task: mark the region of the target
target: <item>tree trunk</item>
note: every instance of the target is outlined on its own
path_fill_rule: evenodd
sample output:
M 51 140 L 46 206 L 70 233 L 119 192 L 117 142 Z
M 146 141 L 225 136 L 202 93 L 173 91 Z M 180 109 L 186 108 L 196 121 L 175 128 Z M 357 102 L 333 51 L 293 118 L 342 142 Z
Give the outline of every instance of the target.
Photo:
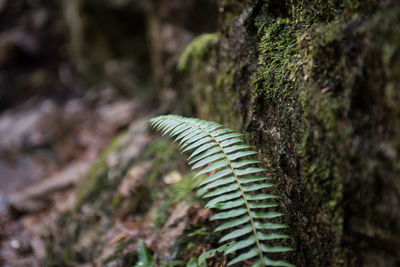
M 277 184 L 277 193 L 282 197 L 281 202 L 292 237 L 291 246 L 295 249 L 288 260 L 299 266 L 398 266 L 400 262 L 400 91 L 400 7 L 397 1 L 348 1 L 326 0 L 300 1 L 240 1 L 218 1 L 219 41 L 215 44 L 198 44 L 203 53 L 188 55 L 190 63 L 165 86 L 192 93 L 195 110 L 200 118 L 214 120 L 246 133 L 247 140 L 260 151 L 263 164 Z

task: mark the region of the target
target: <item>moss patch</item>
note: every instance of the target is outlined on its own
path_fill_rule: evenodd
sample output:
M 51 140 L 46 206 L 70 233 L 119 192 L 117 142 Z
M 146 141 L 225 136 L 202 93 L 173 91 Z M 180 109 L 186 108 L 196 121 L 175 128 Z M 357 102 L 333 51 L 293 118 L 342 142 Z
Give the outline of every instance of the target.
M 258 148 L 265 167 L 278 184 L 276 193 L 282 197 L 282 203 L 294 238 L 291 244 L 296 250 L 291 261 L 300 266 L 325 265 L 362 264 L 362 246 L 374 246 L 368 239 L 376 226 L 394 233 L 399 225 L 391 220 L 392 216 L 381 209 L 382 218 L 386 218 L 385 223 L 380 219 L 372 219 L 371 208 L 379 203 L 384 206 L 390 205 L 397 191 L 385 186 L 392 183 L 383 177 L 398 177 L 398 171 L 392 164 L 397 159 L 398 139 L 394 133 L 398 133 L 399 96 L 396 83 L 399 77 L 398 5 L 393 1 L 322 0 L 304 1 L 259 1 L 254 5 L 248 1 L 240 6 L 229 0 L 219 4 L 224 10 L 224 20 L 217 49 L 201 60 L 204 68 L 199 68 L 189 74 L 198 95 L 196 106 L 202 118 L 218 121 L 236 129 L 245 129 L 250 142 Z M 374 248 L 378 251 L 392 251 L 382 242 L 382 248 Z M 343 244 L 343 240 L 351 240 L 351 250 Z M 364 236 L 362 245 L 357 243 L 360 238 L 360 228 Z M 355 247 L 358 254 L 356 261 L 352 255 Z M 354 224 L 357 220 L 374 224 Z M 391 197 L 382 197 L 383 189 Z M 391 259 L 381 259 L 390 265 Z M 385 185 L 379 185 L 379 181 L 384 181 Z
M 78 189 L 76 193 L 76 208 L 80 208 L 84 202 L 96 199 L 99 194 L 108 186 L 107 178 L 104 179 L 100 177 L 107 167 L 106 161 L 110 154 L 118 150 L 120 147 L 122 139 L 126 136 L 126 132 L 124 132 L 115 137 L 114 139 L 104 150 L 100 155 L 87 174 L 84 183 Z
M 179 60 L 177 67 L 178 70 L 181 71 L 187 70 L 189 64 L 198 64 L 198 59 L 204 58 L 213 46 L 218 42 L 219 38 L 218 33 L 205 33 L 207 34 L 202 34 L 196 37 L 186 48 L 182 54 Z
M 260 37 L 259 50 L 259 73 L 254 80 L 254 91 L 253 98 L 263 97 L 266 101 L 271 102 L 275 105 L 289 105 L 294 101 L 292 92 L 295 79 L 295 71 L 298 60 L 298 46 L 297 42 L 299 34 L 299 28 L 288 19 L 282 19 L 272 20 L 267 17 L 265 20 L 258 22 L 258 29 Z

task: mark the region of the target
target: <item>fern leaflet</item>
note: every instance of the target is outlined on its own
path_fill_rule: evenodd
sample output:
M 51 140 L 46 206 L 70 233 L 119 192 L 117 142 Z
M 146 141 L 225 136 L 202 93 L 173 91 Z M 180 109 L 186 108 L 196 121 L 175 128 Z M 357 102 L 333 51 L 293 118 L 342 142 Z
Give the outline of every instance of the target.
M 258 258 L 252 266 L 294 266 L 286 262 L 273 260 L 266 256 L 270 253 L 282 253 L 292 250 L 288 247 L 274 246 L 265 245 L 266 241 L 290 238 L 286 235 L 274 233 L 273 230 L 286 228 L 286 225 L 278 223 L 266 223 L 265 220 L 279 217 L 284 214 L 274 211 L 266 210 L 278 206 L 274 203 L 266 202 L 270 199 L 275 199 L 279 196 L 264 193 L 259 191 L 273 186 L 268 176 L 256 175 L 265 170 L 254 166 L 260 161 L 247 158 L 258 153 L 251 150 L 249 146 L 244 145 L 240 134 L 235 133 L 231 130 L 223 128 L 221 124 L 193 118 L 187 118 L 176 115 L 162 115 L 149 120 L 152 126 L 164 134 L 169 133 L 179 144 L 180 148 L 184 151 L 192 150 L 190 164 L 193 164 L 192 169 L 197 169 L 196 177 L 212 172 L 213 173 L 199 184 L 197 191 L 200 196 L 210 199 L 206 205 L 207 208 L 213 208 L 219 210 L 210 220 L 226 220 L 214 231 L 223 231 L 227 232 L 219 241 L 226 242 L 237 241 L 225 251 L 225 254 L 235 253 L 239 254 L 227 264 L 228 266 L 254 258 Z

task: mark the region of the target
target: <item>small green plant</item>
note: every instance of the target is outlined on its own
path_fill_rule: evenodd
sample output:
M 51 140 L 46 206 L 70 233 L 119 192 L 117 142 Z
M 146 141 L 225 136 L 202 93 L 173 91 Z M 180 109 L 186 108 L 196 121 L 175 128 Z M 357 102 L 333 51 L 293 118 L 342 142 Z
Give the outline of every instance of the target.
M 139 260 L 138 261 L 134 267 L 154 267 L 155 265 L 152 257 L 148 248 L 143 240 L 140 240 L 139 242 L 138 255 Z
M 198 36 L 186 47 L 181 56 L 178 63 L 177 68 L 179 71 L 183 71 L 187 69 L 189 62 L 195 58 L 199 58 L 204 57 L 204 56 L 210 49 L 213 46 L 218 42 L 219 38 L 218 34 L 216 33 L 205 33 Z
M 270 210 L 278 205 L 267 200 L 278 199 L 276 195 L 264 193 L 264 189 L 272 187 L 269 176 L 257 175 L 265 170 L 254 165 L 260 163 L 260 161 L 248 158 L 258 153 L 251 150 L 251 146 L 244 145 L 241 138 L 242 134 L 235 133 L 229 129 L 223 128 L 221 124 L 193 118 L 187 118 L 176 115 L 162 115 L 149 120 L 152 126 L 164 134 L 168 133 L 175 141 L 179 141 L 182 151 L 192 151 L 189 159 L 193 169 L 198 169 L 195 178 L 209 173 L 213 173 L 197 185 L 197 193 L 204 198 L 210 199 L 205 207 L 219 210 L 210 220 L 224 220 L 226 221 L 214 230 L 226 232 L 220 240 L 221 243 L 231 242 L 214 251 L 217 251 L 222 251 L 226 254 L 237 253 L 236 257 L 229 262 L 228 266 L 251 259 L 257 258 L 252 266 L 294 266 L 286 262 L 270 259 L 267 255 L 271 253 L 282 253 L 292 250 L 288 247 L 266 245 L 268 241 L 290 238 L 286 236 L 272 231 L 285 228 L 288 226 L 279 223 L 265 222 L 266 220 L 279 217 L 284 214 Z M 203 261 L 211 255 L 216 255 L 212 252 L 199 257 Z

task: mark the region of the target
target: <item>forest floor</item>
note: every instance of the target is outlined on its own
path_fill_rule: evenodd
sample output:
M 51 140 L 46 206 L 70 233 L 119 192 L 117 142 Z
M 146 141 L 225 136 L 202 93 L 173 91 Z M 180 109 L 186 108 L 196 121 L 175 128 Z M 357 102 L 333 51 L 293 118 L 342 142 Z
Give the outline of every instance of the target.
M 45 243 L 40 235 L 45 227 L 43 223 L 50 215 L 60 210 L 68 209 L 74 201 L 76 184 L 82 181 L 93 163 L 99 155 L 102 150 L 112 139 L 119 132 L 137 118 L 139 104 L 134 101 L 123 99 L 110 89 L 101 91 L 89 91 L 82 97 L 71 98 L 63 103 L 58 103 L 53 99 L 36 97 L 7 110 L 0 115 L 0 226 L 0 264 L 7 266 L 39 266 L 46 253 Z
M 203 245 L 206 239 L 210 245 L 216 238 L 211 235 L 213 224 L 203 224 L 211 215 L 210 210 L 202 209 L 193 191 L 192 175 L 182 157 L 178 154 L 177 146 L 155 136 L 145 122 L 150 116 L 141 102 L 120 97 L 111 90 L 88 91 L 83 97 L 72 98 L 61 103 L 49 98 L 33 98 L 0 114 L 0 219 L 0 266 L 131 266 L 138 261 L 138 243 L 143 239 L 159 264 L 173 263 L 179 266 L 209 249 Z
M 61 103 L 49 98 L 33 98 L 13 108 L 7 110 L 0 115 L 0 185 L 0 263 L 8 266 L 39 265 L 37 260 L 45 256 L 45 245 L 37 233 L 42 225 L 43 219 L 55 210 L 66 204 L 73 194 L 76 183 L 81 180 L 101 151 L 105 146 L 122 127 L 126 127 L 133 119 L 134 110 L 138 107 L 134 102 L 121 99 L 111 89 L 100 92 L 92 91 L 80 98 L 73 98 Z

